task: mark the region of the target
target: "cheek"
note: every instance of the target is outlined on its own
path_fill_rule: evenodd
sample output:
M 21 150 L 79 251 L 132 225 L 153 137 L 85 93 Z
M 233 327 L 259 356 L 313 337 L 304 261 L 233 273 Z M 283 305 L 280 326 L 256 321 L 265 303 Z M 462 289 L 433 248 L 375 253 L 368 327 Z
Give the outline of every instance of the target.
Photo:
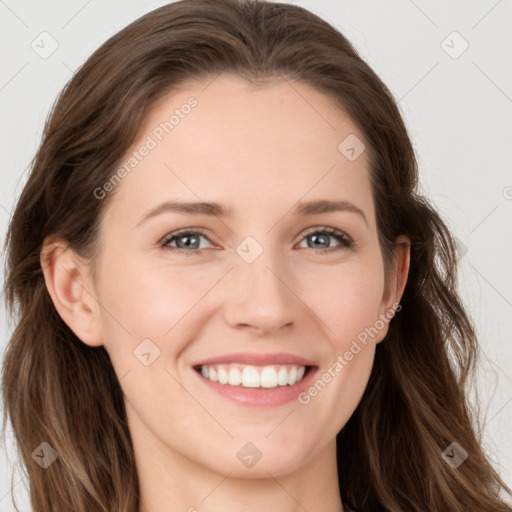
M 361 332 L 373 325 L 378 318 L 379 307 L 382 297 L 384 284 L 382 270 L 377 262 L 354 261 L 332 267 L 326 271 L 316 273 L 303 283 L 302 289 L 304 301 L 320 319 L 326 334 L 336 344 L 336 348 L 340 350 Z M 306 286 L 307 282 L 314 284 Z
M 177 268 L 169 270 L 145 267 L 142 261 L 133 260 L 117 265 L 111 261 L 106 263 L 103 269 L 103 277 L 100 288 L 99 299 L 104 307 L 103 315 L 107 325 L 117 324 L 117 328 L 124 327 L 123 332 L 128 331 L 132 338 L 148 337 L 153 336 L 160 340 L 196 305 L 211 286 L 212 278 L 196 277 Z
M 104 344 L 119 377 L 130 371 L 132 377 L 136 376 L 133 371 L 172 367 L 179 356 L 193 337 L 198 325 L 203 321 L 198 315 L 203 315 L 206 295 L 218 278 L 210 273 L 181 270 L 177 268 L 153 267 L 144 266 L 144 262 L 133 260 L 126 260 L 118 264 L 112 252 L 113 257 L 105 260 L 99 278 L 98 300 L 101 304 L 101 316 Z M 145 367 L 136 356 L 149 353 L 152 365 Z M 169 377 L 164 375 L 164 388 L 169 385 Z

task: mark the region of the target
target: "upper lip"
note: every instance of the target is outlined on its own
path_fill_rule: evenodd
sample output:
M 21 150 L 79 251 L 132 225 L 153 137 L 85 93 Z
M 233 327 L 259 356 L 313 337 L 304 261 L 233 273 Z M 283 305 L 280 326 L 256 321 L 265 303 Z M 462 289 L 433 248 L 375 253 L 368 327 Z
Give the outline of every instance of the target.
M 210 358 L 197 362 L 192 366 L 200 366 L 204 365 L 237 363 L 251 365 L 263 366 L 281 364 L 293 364 L 301 366 L 316 366 L 316 364 L 312 361 L 296 355 L 285 353 L 272 353 L 264 354 L 260 353 L 242 352 L 240 353 L 232 353 Z

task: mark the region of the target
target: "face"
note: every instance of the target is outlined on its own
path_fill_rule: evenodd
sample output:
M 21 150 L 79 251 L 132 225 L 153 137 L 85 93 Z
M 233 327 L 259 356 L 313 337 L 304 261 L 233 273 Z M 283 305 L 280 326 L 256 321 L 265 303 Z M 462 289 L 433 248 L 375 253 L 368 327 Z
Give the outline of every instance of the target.
M 161 99 L 147 115 L 138 138 L 120 165 L 127 164 L 112 192 L 114 180 L 95 193 L 98 198 L 114 193 L 102 221 L 100 254 L 94 286 L 102 343 L 108 351 L 124 393 L 129 424 L 137 453 L 165 453 L 170 458 L 233 476 L 284 475 L 333 453 L 335 437 L 353 413 L 369 380 L 376 344 L 384 338 L 398 297 L 385 289 L 382 255 L 378 242 L 364 137 L 347 115 L 321 93 L 305 85 L 277 80 L 257 88 L 239 78 L 223 75 L 210 82 L 191 84 Z

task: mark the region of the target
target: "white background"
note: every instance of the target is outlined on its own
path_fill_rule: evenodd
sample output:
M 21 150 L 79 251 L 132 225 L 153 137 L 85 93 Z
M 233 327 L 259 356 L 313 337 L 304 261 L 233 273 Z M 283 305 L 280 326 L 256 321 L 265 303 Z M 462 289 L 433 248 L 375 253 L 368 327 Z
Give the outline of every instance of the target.
M 483 349 L 479 381 L 484 445 L 507 484 L 512 485 L 512 446 L 510 432 L 512 421 L 512 272 L 511 268 L 512 158 L 512 6 L 510 0 L 460 1 L 391 0 L 386 2 L 374 0 L 295 0 L 295 4 L 308 8 L 339 28 L 389 87 L 399 103 L 415 147 L 420 168 L 422 190 L 436 205 L 459 241 L 461 271 L 459 280 L 461 294 L 475 321 Z M 0 0 L 0 234 L 4 237 L 12 209 L 26 179 L 29 164 L 39 143 L 45 119 L 58 93 L 85 59 L 106 39 L 143 14 L 165 3 L 161 1 L 109 0 L 36 1 Z M 12 485 L 22 512 L 30 510 L 26 487 L 27 481 L 17 466 L 9 432 L 0 452 L 0 512 L 14 512 L 10 491 Z M 58 42 L 58 49 L 44 60 L 30 46 L 44 30 Z M 2 304 L 0 311 L 0 352 L 4 352 L 11 329 Z M 444 51 L 459 52 L 463 41 L 449 34 L 456 30 L 470 46 L 456 59 Z

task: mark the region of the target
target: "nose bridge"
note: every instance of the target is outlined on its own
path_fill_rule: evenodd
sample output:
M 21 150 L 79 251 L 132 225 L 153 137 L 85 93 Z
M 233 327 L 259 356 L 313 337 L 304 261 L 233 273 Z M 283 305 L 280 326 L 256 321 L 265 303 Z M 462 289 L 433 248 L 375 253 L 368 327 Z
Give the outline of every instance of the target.
M 289 324 L 294 321 L 294 316 L 297 312 L 297 301 L 289 287 L 293 284 L 286 282 L 292 279 L 279 245 L 271 243 L 272 236 L 260 237 L 261 242 L 252 236 L 247 236 L 235 249 L 235 267 L 230 280 L 230 287 L 225 309 L 228 321 L 232 326 L 241 325 L 248 325 L 263 331 L 270 331 Z

